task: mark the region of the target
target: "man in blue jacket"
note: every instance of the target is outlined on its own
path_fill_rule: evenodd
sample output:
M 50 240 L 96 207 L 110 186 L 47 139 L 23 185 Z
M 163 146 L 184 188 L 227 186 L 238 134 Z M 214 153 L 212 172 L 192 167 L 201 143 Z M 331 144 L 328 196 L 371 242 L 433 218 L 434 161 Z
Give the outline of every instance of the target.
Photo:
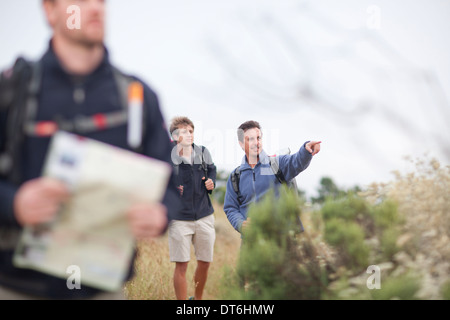
M 27 82 L 24 74 L 19 77 L 19 83 L 33 83 L 25 86 L 26 91 L 15 95 L 18 99 L 27 98 L 23 103 L 17 103 L 9 106 L 0 98 L 0 151 L 1 155 L 0 172 L 0 299 L 25 299 L 46 298 L 69 299 L 124 299 L 123 291 L 110 293 L 82 284 L 80 289 L 67 288 L 67 280 L 29 269 L 18 268 L 12 263 L 14 250 L 23 227 L 50 221 L 58 212 L 59 206 L 70 197 L 70 191 L 62 181 L 40 177 L 52 134 L 59 128 L 125 149 L 136 151 L 171 164 L 171 143 L 158 102 L 156 94 L 146 85 L 134 77 L 133 81 L 139 81 L 143 88 L 143 125 L 142 140 L 138 151 L 128 143 L 127 136 L 128 123 L 118 79 L 126 79 L 125 75 L 116 77 L 118 71 L 110 64 L 108 52 L 104 45 L 104 26 L 105 2 L 100 0 L 79 1 L 71 0 L 43 0 L 43 6 L 53 34 L 47 51 L 39 62 L 39 72 L 34 71 L 31 82 Z M 136 238 L 149 238 L 161 235 L 166 229 L 171 216 L 179 209 L 177 192 L 173 179 L 164 197 L 163 203 L 146 204 L 136 203 L 127 210 L 130 229 Z M 68 28 L 67 23 L 69 5 L 79 6 L 81 14 L 81 28 Z M 130 263 L 128 276 L 124 281 L 130 280 L 133 273 L 133 263 Z M 2 76 L 3 80 L 11 76 L 11 72 L 5 72 Z M 29 87 L 35 87 L 32 93 L 28 91 Z M 16 113 L 18 107 L 25 110 Z
M 214 211 L 209 195 L 215 187 L 216 169 L 211 156 L 207 148 L 194 144 L 194 124 L 188 117 L 175 117 L 171 123 L 170 132 L 176 143 L 172 151 L 172 159 L 182 205 L 180 212 L 174 217 L 169 226 L 169 242 L 170 260 L 175 263 L 174 277 L 173 282 L 177 299 L 184 301 L 187 297 L 187 288 L 186 273 L 188 264 L 190 260 L 191 243 L 193 244 L 197 261 L 197 267 L 194 274 L 195 292 L 193 299 L 201 301 L 209 267 L 212 261 L 215 238 Z
M 244 151 L 245 155 L 239 168 L 240 175 L 239 184 L 239 196 L 235 191 L 233 187 L 232 178 L 233 172 L 231 173 L 227 183 L 224 205 L 224 210 L 232 226 L 239 232 L 249 225 L 250 221 L 247 217 L 248 206 L 255 201 L 259 201 L 272 187 L 277 187 L 281 184 L 276 177 L 270 165 L 268 155 L 263 151 L 262 144 L 262 132 L 259 123 L 255 121 L 247 121 L 240 125 L 238 129 L 238 140 L 241 147 Z M 313 156 L 320 151 L 320 141 L 307 141 L 302 146 L 298 152 L 291 155 L 282 155 L 278 156 L 278 165 L 282 172 L 286 181 L 291 180 L 308 167 Z

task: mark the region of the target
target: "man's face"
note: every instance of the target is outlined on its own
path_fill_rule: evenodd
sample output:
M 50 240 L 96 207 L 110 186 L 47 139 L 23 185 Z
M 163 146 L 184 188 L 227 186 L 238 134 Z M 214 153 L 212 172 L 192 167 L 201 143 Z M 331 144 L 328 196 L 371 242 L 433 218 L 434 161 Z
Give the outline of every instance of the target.
M 262 133 L 260 129 L 256 128 L 252 128 L 244 132 L 244 142 L 239 141 L 241 147 L 245 152 L 248 157 L 256 158 L 260 153 L 262 150 Z
M 102 45 L 104 40 L 105 30 L 105 0 L 54 0 L 54 1 L 44 1 L 44 7 L 48 21 L 54 32 L 55 36 L 60 36 L 70 41 L 89 46 L 98 45 Z
M 187 147 L 192 145 L 194 141 L 194 129 L 189 125 L 185 126 L 183 126 L 178 128 L 174 133 L 174 137 L 177 141 L 177 142 L 183 146 Z

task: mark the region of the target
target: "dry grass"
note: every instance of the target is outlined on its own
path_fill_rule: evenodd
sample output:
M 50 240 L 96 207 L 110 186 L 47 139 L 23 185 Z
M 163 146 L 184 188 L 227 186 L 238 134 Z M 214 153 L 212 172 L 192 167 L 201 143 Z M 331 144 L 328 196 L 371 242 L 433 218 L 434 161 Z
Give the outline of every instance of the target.
M 421 287 L 418 297 L 424 299 L 441 299 L 441 286 L 446 283 L 450 283 L 450 248 L 449 244 L 450 238 L 450 165 L 443 166 L 435 159 L 408 159 L 416 168 L 415 172 L 402 175 L 398 172 L 394 172 L 396 180 L 390 183 L 372 185 L 368 193 L 374 200 L 382 198 L 390 198 L 396 200 L 399 205 L 398 209 L 405 221 L 401 234 L 398 239 L 397 244 L 402 250 L 394 257 L 397 263 L 414 270 L 422 276 Z
M 125 291 L 127 298 L 131 300 L 175 300 L 175 295 L 173 284 L 173 273 L 175 264 L 170 262 L 168 244 L 167 233 L 165 235 L 157 239 L 138 243 L 138 255 L 135 267 L 136 271 L 135 277 L 125 285 Z M 215 204 L 215 219 L 216 239 L 214 251 L 214 261 L 211 263 L 203 297 L 206 300 L 211 300 L 220 299 L 220 289 L 225 266 L 234 269 L 239 254 L 240 240 L 240 236 L 232 227 L 228 221 L 224 212 L 221 206 Z M 196 266 L 195 256 L 192 247 L 191 254 L 191 260 L 189 264 L 187 272 L 188 286 L 188 295 L 194 295 L 194 286 L 193 277 Z

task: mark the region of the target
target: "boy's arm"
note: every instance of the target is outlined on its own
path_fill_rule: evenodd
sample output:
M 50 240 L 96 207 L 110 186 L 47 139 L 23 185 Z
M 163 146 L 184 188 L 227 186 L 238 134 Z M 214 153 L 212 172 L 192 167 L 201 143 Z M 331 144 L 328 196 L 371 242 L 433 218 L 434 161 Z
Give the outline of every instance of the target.
M 212 180 L 214 184 L 214 189 L 216 186 L 217 169 L 213 162 L 212 157 L 208 149 L 205 146 L 203 153 L 204 159 L 207 166 L 208 178 Z M 208 193 L 212 193 L 212 190 L 208 190 Z

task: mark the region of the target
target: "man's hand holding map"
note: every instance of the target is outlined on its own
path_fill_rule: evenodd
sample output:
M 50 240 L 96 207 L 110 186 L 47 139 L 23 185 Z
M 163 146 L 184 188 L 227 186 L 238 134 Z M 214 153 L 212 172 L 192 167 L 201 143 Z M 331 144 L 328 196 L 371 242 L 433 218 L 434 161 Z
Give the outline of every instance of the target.
M 64 278 L 68 278 L 67 269 L 72 266 L 77 266 L 81 272 L 81 283 L 106 290 L 118 290 L 127 274 L 134 249 L 135 238 L 127 214 L 139 215 L 139 206 L 147 206 L 158 205 L 164 195 L 171 172 L 171 166 L 167 163 L 89 139 L 59 131 L 53 138 L 44 171 L 44 176 L 57 179 L 64 182 L 70 191 L 70 195 L 55 219 L 48 223 L 25 227 L 21 240 L 15 252 L 14 262 L 17 266 L 34 269 Z

